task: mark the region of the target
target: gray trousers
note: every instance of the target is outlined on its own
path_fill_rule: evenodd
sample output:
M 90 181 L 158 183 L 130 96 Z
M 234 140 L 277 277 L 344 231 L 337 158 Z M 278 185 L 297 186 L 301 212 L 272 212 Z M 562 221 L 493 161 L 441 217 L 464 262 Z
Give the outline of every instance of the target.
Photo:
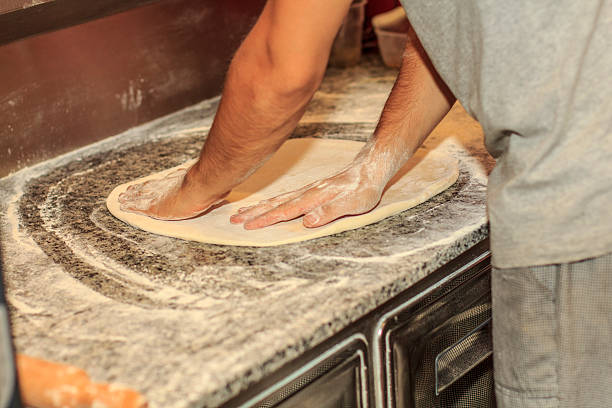
M 508 269 L 494 269 L 492 273 L 492 292 L 494 368 L 497 404 L 499 408 L 595 408 L 612 407 L 612 254 L 600 257 L 567 264 Z

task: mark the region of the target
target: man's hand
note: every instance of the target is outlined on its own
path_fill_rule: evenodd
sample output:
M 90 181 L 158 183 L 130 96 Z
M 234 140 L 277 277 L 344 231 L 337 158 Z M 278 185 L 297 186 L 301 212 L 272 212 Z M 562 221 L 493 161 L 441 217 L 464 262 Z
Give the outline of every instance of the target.
M 230 65 L 218 110 L 197 164 L 185 176 L 185 171 L 178 172 L 163 179 L 145 183 L 125 192 L 121 198 L 122 209 L 160 219 L 173 220 L 194 217 L 216 203 L 260 166 L 272 155 L 295 128 L 323 76 L 334 38 L 350 5 L 351 0 L 268 0 L 257 22 L 237 51 Z
M 384 108 L 374 135 L 348 167 L 340 173 L 297 190 L 262 202 L 254 206 L 242 209 L 229 220 L 233 223 L 244 223 L 245 229 L 256 229 L 304 215 L 303 224 L 307 227 L 319 227 L 345 215 L 355 215 L 367 212 L 377 205 L 388 182 L 413 154 L 433 129 L 446 114 L 454 102 L 454 97 L 438 76 L 415 34 L 410 31 L 411 40 L 406 48 L 398 77 Z
M 305 215 L 302 224 L 306 227 L 316 227 L 324 225 L 336 219 L 346 215 L 355 215 L 367 212 L 374 208 L 380 200 L 383 190 L 388 180 L 378 170 L 364 159 L 365 155 L 360 154 L 348 167 L 335 175 L 308 185 L 298 190 L 281 195 L 261 202 L 256 205 L 239 209 L 238 213 L 229 218 L 232 223 L 244 223 L 244 229 L 257 229 L 280 222 L 289 220 Z
M 122 211 L 137 213 L 161 220 L 179 220 L 192 218 L 204 212 L 212 206 L 222 200 L 226 194 L 208 196 L 201 190 L 201 186 L 195 183 L 189 173 L 196 171 L 192 168 L 179 168 L 160 179 L 155 179 L 131 186 L 119 196 L 120 207 Z

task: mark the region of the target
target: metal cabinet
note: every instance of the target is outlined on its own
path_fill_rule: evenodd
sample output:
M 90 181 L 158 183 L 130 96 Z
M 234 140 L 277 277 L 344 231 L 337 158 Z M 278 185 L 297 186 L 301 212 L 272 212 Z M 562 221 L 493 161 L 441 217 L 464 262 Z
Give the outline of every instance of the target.
M 409 289 L 278 371 L 272 376 L 226 404 L 225 407 L 286 408 L 435 408 L 482 408 L 495 407 L 492 361 L 490 273 L 488 242 L 485 240 Z
M 385 383 L 389 385 L 385 406 L 412 408 L 476 408 L 495 407 L 493 388 L 491 326 L 490 275 L 487 264 L 470 270 L 415 304 L 394 316 L 383 332 Z
M 362 401 L 359 383 L 360 383 L 360 367 L 359 360 L 355 357 L 344 362 L 320 377 L 311 384 L 276 406 L 282 408 L 318 407 L 323 408 L 353 408 L 362 407 Z
M 276 407 L 281 408 L 358 408 L 367 407 L 367 359 L 365 338 L 357 333 L 335 345 L 307 363 L 299 367 L 289 375 L 274 384 L 240 405 L 245 407 L 268 408 Z

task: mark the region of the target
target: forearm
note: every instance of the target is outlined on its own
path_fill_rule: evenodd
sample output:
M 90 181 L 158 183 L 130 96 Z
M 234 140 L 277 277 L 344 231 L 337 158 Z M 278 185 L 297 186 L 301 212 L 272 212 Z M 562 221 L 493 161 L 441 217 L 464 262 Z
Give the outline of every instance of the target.
M 376 129 L 372 138 L 360 153 L 361 158 L 374 167 L 379 169 L 379 176 L 384 181 L 389 180 L 413 154 L 435 127 L 447 114 L 455 100 L 454 96 L 439 77 L 421 45 L 412 31 L 411 40 L 405 51 L 400 71 L 390 95 L 385 105 Z
M 217 194 L 224 194 L 247 177 L 273 153 L 294 129 L 322 78 L 333 39 L 351 0 L 329 2 L 322 0 L 307 0 L 300 2 L 289 0 L 269 0 L 257 22 L 235 55 L 229 69 L 219 108 L 207 140 L 202 149 L 199 162 L 187 176 L 186 182 L 197 183 L 200 191 Z
M 182 168 L 159 179 L 146 181 L 130 188 L 119 197 L 122 210 L 166 220 L 178 220 L 197 216 L 224 198 L 231 190 L 266 161 L 294 129 L 323 76 L 332 42 L 352 0 L 305 0 L 298 2 L 291 0 L 268 0 L 260 16 L 235 55 L 230 66 L 218 111 L 197 163 L 188 169 Z
M 258 75 L 258 81 L 249 80 L 253 70 L 241 70 L 242 61 L 239 55 L 232 64 L 217 114 L 197 163 L 188 169 L 180 169 L 160 179 L 150 180 L 129 189 L 119 197 L 122 210 L 144 214 L 158 219 L 173 220 L 191 218 L 201 213 L 220 201 L 237 185 L 249 175 L 271 155 L 293 129 L 301 116 L 307 102 L 314 91 L 314 87 L 283 87 L 287 92 L 278 92 L 263 73 Z
M 203 190 L 217 194 L 222 194 L 234 187 L 247 177 L 272 154 L 294 129 L 319 83 L 315 79 L 311 84 L 295 87 L 290 85 L 280 86 L 274 83 L 275 75 L 272 69 L 262 64 L 256 66 L 238 53 L 228 73 L 220 105 L 207 139 L 202 149 L 199 161 L 192 175 L 198 178 L 198 182 L 204 183 Z

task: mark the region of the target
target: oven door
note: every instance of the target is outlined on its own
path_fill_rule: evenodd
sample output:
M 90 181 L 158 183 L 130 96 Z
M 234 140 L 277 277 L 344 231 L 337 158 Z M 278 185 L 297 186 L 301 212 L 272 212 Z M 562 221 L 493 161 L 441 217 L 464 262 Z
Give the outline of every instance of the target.
M 409 309 L 397 315 L 385 334 L 387 399 L 387 406 L 418 408 L 466 408 L 495 407 L 493 380 L 491 320 L 490 266 L 487 262 L 475 266 L 431 294 Z

